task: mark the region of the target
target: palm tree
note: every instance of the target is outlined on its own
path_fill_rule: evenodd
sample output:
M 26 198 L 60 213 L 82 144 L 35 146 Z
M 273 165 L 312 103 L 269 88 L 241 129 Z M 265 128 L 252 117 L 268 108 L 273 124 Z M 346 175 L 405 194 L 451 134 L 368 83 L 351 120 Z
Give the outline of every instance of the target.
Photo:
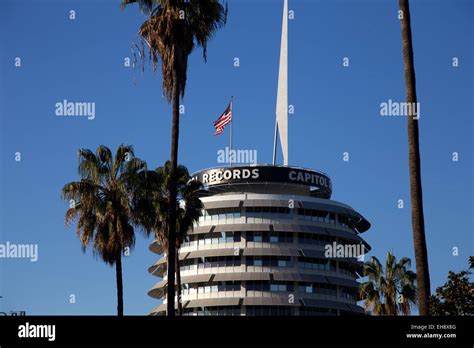
M 371 260 L 364 264 L 364 276 L 368 277 L 367 281 L 361 284 L 359 290 L 359 296 L 364 301 L 364 305 L 366 312 L 371 312 L 375 315 L 388 315 L 395 316 L 400 314 L 407 315 L 411 314 L 411 305 L 416 303 L 416 285 L 415 287 L 416 274 L 410 270 L 410 264 L 411 262 L 409 258 L 402 258 L 398 263 L 394 255 L 388 252 L 385 269 L 376 257 L 372 257 Z
M 189 231 L 193 229 L 194 224 L 198 222 L 199 218 L 202 214 L 203 205 L 197 194 L 203 185 L 198 181 L 192 180 L 186 167 L 179 164 L 177 171 L 177 190 L 179 201 L 176 206 L 177 212 L 176 239 L 176 251 L 175 255 L 176 275 L 178 306 L 178 314 L 182 315 L 181 288 L 181 281 L 179 259 L 179 250 L 184 242 Z M 164 166 L 156 169 L 160 176 L 164 178 L 164 188 L 168 188 L 167 184 L 170 180 L 171 164 L 168 160 Z
M 182 316 L 181 289 L 181 281 L 179 259 L 179 250 L 186 239 L 188 232 L 193 230 L 194 225 L 198 223 L 199 218 L 202 214 L 203 205 L 197 194 L 198 191 L 202 188 L 202 184 L 198 181 L 192 180 L 191 179 L 187 170 L 184 166 L 181 170 L 178 166 L 178 182 L 181 183 L 178 187 L 180 202 L 177 214 L 178 218 L 177 219 L 176 260 L 178 295 L 178 314 Z
M 148 173 L 139 191 L 141 194 L 140 203 L 136 204 L 138 213 L 134 215 L 137 219 L 136 223 L 142 225 L 149 234 L 152 230 L 157 243 L 167 250 L 169 246 L 169 222 L 168 215 L 170 200 L 169 185 L 171 166 L 170 161 L 167 161 L 164 166 Z M 181 282 L 179 262 L 179 250 L 187 235 L 202 214 L 203 205 L 197 193 L 202 188 L 202 184 L 198 181 L 192 180 L 186 167 L 179 164 L 177 168 L 177 193 L 178 198 L 176 208 L 177 213 L 176 238 L 175 244 L 176 248 L 174 263 L 176 268 L 176 278 L 178 305 L 178 314 L 182 316 L 181 289 Z M 174 300 L 168 297 L 168 302 L 174 302 Z
M 142 24 L 138 34 L 139 45 L 135 45 L 142 60 L 142 71 L 145 58 L 145 46 L 148 50 L 154 73 L 157 68 L 159 59 L 161 59 L 162 81 L 162 87 L 164 94 L 172 105 L 172 139 L 171 143 L 169 191 L 170 195 L 169 218 L 168 275 L 167 297 L 173 299 L 175 294 L 174 280 L 175 272 L 174 263 L 169 261 L 175 259 L 176 213 L 177 175 L 179 131 L 179 111 L 180 97 L 183 97 L 186 85 L 188 58 L 196 44 L 203 48 L 203 55 L 205 62 L 207 55 L 207 44 L 217 30 L 225 24 L 227 16 L 227 8 L 220 4 L 219 0 L 122 0 L 121 8 L 133 3 L 139 3 L 141 10 L 149 14 L 149 18 Z M 168 301 L 167 311 L 169 316 L 174 316 L 173 301 Z
M 146 163 L 135 157 L 133 147 L 126 145 L 119 145 L 114 158 L 109 148 L 102 145 L 97 148 L 95 155 L 90 149 L 80 149 L 78 153 L 79 161 L 78 170 L 81 180 L 66 184 L 62 190 L 62 198 L 70 203 L 70 207 L 67 211 L 65 217 L 66 226 L 77 221 L 76 230 L 84 252 L 91 244 L 94 255 L 98 255 L 104 262 L 116 268 L 117 298 L 117 310 L 118 316 L 123 316 L 122 254 L 125 248 L 133 248 L 135 240 L 134 228 L 131 223 L 133 208 L 131 202 L 131 189 L 135 176 L 140 172 L 146 170 Z
M 422 193 L 421 171 L 419 139 L 418 117 L 415 118 L 411 107 L 408 116 L 408 133 L 410 186 L 412 217 L 412 225 L 418 289 L 419 315 L 428 315 L 428 307 L 430 292 L 430 282 L 424 220 Z M 416 87 L 416 83 L 413 54 L 412 39 L 410 13 L 408 0 L 399 0 L 399 5 L 401 13 L 401 25 L 403 57 L 405 73 L 406 102 L 410 105 L 417 105 Z

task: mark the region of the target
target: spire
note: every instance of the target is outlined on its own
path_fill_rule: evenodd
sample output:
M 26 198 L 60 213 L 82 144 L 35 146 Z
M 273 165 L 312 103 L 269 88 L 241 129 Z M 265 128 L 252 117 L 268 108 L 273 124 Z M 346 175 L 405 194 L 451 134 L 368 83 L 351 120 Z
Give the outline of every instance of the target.
M 275 135 L 274 144 L 273 164 L 275 164 L 276 157 L 277 137 L 277 132 L 279 136 L 281 145 L 284 165 L 288 165 L 288 0 L 284 0 L 284 5 L 282 27 L 280 58 L 278 83 L 276 113 Z

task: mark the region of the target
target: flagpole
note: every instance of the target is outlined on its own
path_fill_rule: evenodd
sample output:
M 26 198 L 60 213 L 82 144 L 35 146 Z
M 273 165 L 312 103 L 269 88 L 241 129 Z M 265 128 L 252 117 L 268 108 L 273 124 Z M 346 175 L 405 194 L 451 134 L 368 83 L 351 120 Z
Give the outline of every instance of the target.
M 230 158 L 229 163 L 230 161 L 230 166 L 232 166 L 232 133 L 233 115 L 233 109 L 232 111 L 233 105 L 233 98 L 231 95 L 230 106 L 231 115 L 230 130 L 230 148 L 229 155 L 230 153 Z
M 274 167 L 276 162 L 276 158 L 277 140 L 278 124 L 278 120 L 276 120 L 275 125 L 274 141 L 273 156 L 273 165 Z

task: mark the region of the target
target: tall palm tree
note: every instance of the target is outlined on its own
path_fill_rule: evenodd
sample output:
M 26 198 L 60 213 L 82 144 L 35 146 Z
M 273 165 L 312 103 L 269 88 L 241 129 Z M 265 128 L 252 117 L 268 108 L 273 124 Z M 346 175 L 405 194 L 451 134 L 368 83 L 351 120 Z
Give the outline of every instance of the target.
M 388 315 L 395 316 L 400 314 L 407 315 L 411 314 L 411 306 L 416 303 L 416 285 L 415 287 L 416 274 L 410 270 L 410 258 L 402 258 L 398 263 L 394 255 L 389 252 L 386 259 L 385 269 L 377 258 L 373 257 L 364 264 L 364 276 L 368 277 L 367 281 L 361 284 L 359 290 L 359 296 L 364 302 L 364 306 L 367 312 L 371 312 L 375 315 Z
M 142 71 L 145 58 L 145 46 L 148 50 L 154 73 L 158 65 L 159 59 L 161 59 L 162 80 L 162 87 L 164 94 L 172 105 L 172 135 L 170 160 L 171 164 L 169 184 L 170 201 L 169 210 L 169 220 L 168 274 L 168 286 L 167 294 L 168 298 L 174 298 L 175 292 L 174 282 L 175 276 L 175 269 L 174 262 L 169 262 L 175 259 L 176 209 L 178 150 L 179 134 L 179 111 L 180 97 L 183 97 L 186 85 L 188 58 L 196 44 L 202 47 L 204 60 L 207 56 L 207 44 L 217 30 L 225 24 L 227 16 L 227 6 L 225 7 L 217 0 L 123 0 L 121 5 L 122 9 L 129 4 L 139 3 L 141 10 L 149 14 L 149 18 L 142 24 L 138 34 L 139 45 L 135 47 L 142 47 L 138 53 L 142 60 Z M 174 310 L 172 301 L 168 301 L 167 311 L 169 316 L 174 316 Z
M 171 164 L 168 160 L 164 166 L 158 168 L 154 171 L 149 171 L 144 181 L 142 186 L 138 191 L 142 195 L 139 199 L 140 203 L 135 204 L 139 213 L 133 215 L 137 218 L 136 223 L 142 225 L 149 234 L 153 231 L 157 243 L 161 245 L 164 250 L 168 250 L 169 244 L 169 213 L 168 215 L 170 201 L 169 184 L 171 168 Z M 177 213 L 176 238 L 175 245 L 176 249 L 174 262 L 176 269 L 176 278 L 178 305 L 178 314 L 182 316 L 181 289 L 181 282 L 179 262 L 179 250 L 187 235 L 202 214 L 203 205 L 198 195 L 198 191 L 202 188 L 202 184 L 198 181 L 192 180 L 186 167 L 180 164 L 177 168 L 177 199 L 176 209 Z M 168 298 L 168 302 L 174 302 L 173 299 Z
M 97 148 L 95 155 L 90 149 L 80 149 L 78 153 L 79 161 L 78 170 L 81 180 L 68 183 L 62 188 L 61 197 L 70 203 L 70 208 L 66 211 L 65 222 L 67 226 L 77 221 L 77 234 L 80 240 L 83 251 L 91 245 L 94 254 L 99 256 L 106 263 L 116 268 L 117 297 L 117 310 L 118 316 L 123 316 L 122 256 L 125 248 L 133 248 L 135 240 L 134 228 L 131 223 L 133 211 L 131 195 L 134 178 L 140 172 L 146 170 L 146 163 L 134 156 L 133 146 L 119 145 L 114 158 L 110 149 L 102 145 Z
M 424 220 L 422 192 L 421 169 L 420 157 L 418 117 L 415 119 L 412 108 L 409 108 L 408 121 L 409 168 L 412 217 L 412 229 L 414 244 L 418 290 L 419 312 L 420 315 L 428 315 L 429 310 L 428 306 L 430 294 L 430 282 Z M 405 74 L 406 102 L 410 105 L 416 105 L 417 101 L 416 88 L 416 83 L 413 54 L 411 24 L 409 4 L 409 0 L 399 0 L 399 7 L 402 15 L 401 19 L 402 45 Z

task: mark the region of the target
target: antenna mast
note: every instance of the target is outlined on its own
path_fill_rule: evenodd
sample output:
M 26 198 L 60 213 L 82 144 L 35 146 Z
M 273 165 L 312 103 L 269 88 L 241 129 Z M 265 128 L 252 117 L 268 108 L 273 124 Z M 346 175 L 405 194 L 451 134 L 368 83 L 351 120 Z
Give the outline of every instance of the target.
M 280 58 L 278 83 L 276 112 L 275 135 L 274 140 L 273 163 L 275 166 L 276 158 L 277 138 L 279 134 L 283 157 L 283 164 L 288 166 L 288 0 L 284 0 L 284 5 L 282 27 Z

